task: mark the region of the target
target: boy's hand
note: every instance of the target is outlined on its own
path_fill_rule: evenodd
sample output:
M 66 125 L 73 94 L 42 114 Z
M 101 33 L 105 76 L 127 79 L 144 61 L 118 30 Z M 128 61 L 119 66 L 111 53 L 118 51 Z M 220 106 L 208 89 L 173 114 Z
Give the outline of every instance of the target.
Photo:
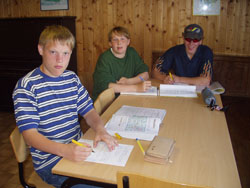
M 125 77 L 121 77 L 119 81 L 117 81 L 117 84 L 130 84 L 129 79 Z
M 91 154 L 92 150 L 91 146 L 89 144 L 85 143 L 83 144 L 87 146 L 88 147 L 79 146 L 75 144 L 71 143 L 69 144 L 65 144 L 64 152 L 63 153 L 63 157 L 72 161 L 74 161 L 78 162 L 83 161 Z
M 107 145 L 109 149 L 109 151 L 110 151 L 114 150 L 117 145 L 118 147 L 118 144 L 116 140 L 110 135 L 109 135 L 105 129 L 99 131 L 97 131 L 96 134 L 94 141 L 94 148 L 96 147 L 99 141 L 104 141 Z
M 151 87 L 151 81 L 145 81 L 143 82 L 139 83 L 141 84 L 137 84 L 137 91 L 140 92 L 144 92 L 150 89 Z
M 163 81 L 164 84 L 174 84 L 178 78 L 178 76 L 177 76 L 173 74 L 172 73 L 172 77 L 171 79 L 170 75 L 166 75 L 165 79 Z M 173 78 L 173 79 L 172 80 L 172 78 Z

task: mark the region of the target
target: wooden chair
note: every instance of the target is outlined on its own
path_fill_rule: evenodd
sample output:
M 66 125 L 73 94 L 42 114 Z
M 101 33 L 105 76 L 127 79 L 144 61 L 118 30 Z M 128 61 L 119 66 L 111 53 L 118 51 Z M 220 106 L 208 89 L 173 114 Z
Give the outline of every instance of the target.
M 13 131 L 10 136 L 10 140 L 16 159 L 18 163 L 19 174 L 19 178 L 21 185 L 25 188 L 31 188 L 35 187 L 40 188 L 52 188 L 54 187 L 44 182 L 38 175 L 33 169 L 33 171 L 28 179 L 27 184 L 24 176 L 24 166 L 23 164 L 27 159 L 30 153 L 29 150 L 28 146 L 27 146 L 21 133 L 20 133 L 18 128 L 16 127 Z
M 101 115 L 108 107 L 114 100 L 115 98 L 115 93 L 113 88 L 109 88 L 105 90 L 98 96 L 98 97 L 94 103 L 94 107 L 98 114 Z
M 204 187 L 191 185 L 181 184 L 180 183 L 168 182 L 164 180 L 155 178 L 154 177 L 144 176 L 136 173 L 128 172 L 118 172 L 117 175 L 117 188 L 142 188 L 140 187 L 147 188 L 207 188 L 209 187 Z

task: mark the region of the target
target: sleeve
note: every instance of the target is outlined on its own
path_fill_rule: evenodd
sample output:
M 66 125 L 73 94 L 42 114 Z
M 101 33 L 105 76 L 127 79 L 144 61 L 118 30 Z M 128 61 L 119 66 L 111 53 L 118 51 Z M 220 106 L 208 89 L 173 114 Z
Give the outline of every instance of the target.
M 20 82 L 22 81 L 19 81 L 16 86 L 13 92 L 13 97 L 15 116 L 16 122 L 20 132 L 33 128 L 38 128 L 39 123 L 40 121 L 40 117 L 37 110 L 37 106 L 36 99 L 34 93 L 33 93 L 26 88 L 19 86 L 21 85 Z
M 202 56 L 203 56 L 202 63 L 200 70 L 200 76 L 204 76 L 211 75 L 212 78 L 213 76 L 213 53 L 211 49 L 207 47 L 205 47 L 205 49 Z
M 172 68 L 174 60 L 174 48 L 170 48 L 170 49 L 166 51 L 163 55 L 158 58 L 155 63 L 155 67 L 162 73 L 168 74 L 169 69 L 173 69 Z
M 112 76 L 111 71 L 111 69 L 107 60 L 107 59 L 104 58 L 102 54 L 98 59 L 96 66 L 95 71 L 93 75 L 94 84 L 93 95 L 93 99 L 95 100 L 99 94 L 103 91 L 108 88 L 109 83 L 116 83 L 116 79 Z
M 131 51 L 133 58 L 134 56 L 133 64 L 134 62 L 136 67 L 135 68 L 134 76 L 136 76 L 141 73 L 146 72 L 150 71 L 149 70 L 148 66 L 147 66 L 139 55 L 134 48 L 131 47 Z
M 85 87 L 82 85 L 80 80 L 78 76 L 76 76 L 77 80 L 78 94 L 77 107 L 78 113 L 82 116 L 83 116 L 88 112 L 93 109 L 93 102 L 89 95 L 89 94 Z

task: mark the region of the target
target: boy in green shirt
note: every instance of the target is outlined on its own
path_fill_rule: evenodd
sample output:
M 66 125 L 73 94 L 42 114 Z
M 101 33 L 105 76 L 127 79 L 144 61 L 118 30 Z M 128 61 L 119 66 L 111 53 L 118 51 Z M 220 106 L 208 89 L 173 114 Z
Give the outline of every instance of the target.
M 146 81 L 149 77 L 148 71 L 148 67 L 143 61 L 139 55 L 133 47 L 129 47 L 130 41 L 130 35 L 126 28 L 120 27 L 114 27 L 109 33 L 109 45 L 112 47 L 100 55 L 93 76 L 94 83 L 93 96 L 93 100 L 95 100 L 101 92 L 108 88 L 113 88 L 116 94 L 123 92 L 128 91 L 139 92 L 144 92 L 148 90 L 151 86 L 151 81 Z

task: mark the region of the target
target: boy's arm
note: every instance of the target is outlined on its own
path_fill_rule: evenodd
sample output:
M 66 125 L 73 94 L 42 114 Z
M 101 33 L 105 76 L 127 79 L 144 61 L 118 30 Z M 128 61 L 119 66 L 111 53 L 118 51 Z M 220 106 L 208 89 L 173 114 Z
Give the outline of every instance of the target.
M 212 67 L 211 60 L 210 62 L 209 60 L 205 62 L 201 71 L 200 76 L 194 77 L 181 77 L 174 75 L 173 76 L 173 81 L 178 83 L 182 83 L 194 85 L 209 86 L 212 78 L 211 77 L 212 71 Z M 163 81 L 165 82 L 168 80 L 166 79 Z
M 109 135 L 104 126 L 104 124 L 101 118 L 98 114 L 94 109 L 93 109 L 84 115 L 84 117 L 88 125 L 95 131 L 96 135 L 94 141 L 94 147 L 96 147 L 99 141 L 104 141 L 107 145 L 110 151 L 115 149 L 115 145 L 116 147 L 118 145 L 116 140 L 110 135 Z
M 151 81 L 145 81 L 149 79 L 149 75 L 148 72 L 143 72 L 145 73 L 141 73 L 136 76 L 132 78 L 127 78 L 123 77 L 116 83 L 109 83 L 109 88 L 113 88 L 116 93 L 129 91 L 134 92 L 144 92 L 151 88 Z
M 33 128 L 34 129 L 29 129 L 22 132 L 22 134 L 26 143 L 27 144 L 39 150 L 49 153 L 55 154 L 55 155 L 63 157 L 73 161 L 81 161 L 86 159 L 90 154 L 92 150 L 90 146 L 87 144 L 90 147 L 82 147 L 71 143 L 69 144 L 64 144 L 55 142 L 48 139 L 37 131 L 37 130 Z
M 211 81 L 211 77 L 209 76 L 203 77 L 205 76 L 191 77 L 180 77 L 173 74 L 173 76 L 172 74 L 175 83 L 182 83 L 187 84 L 194 85 L 209 86 Z M 168 81 L 164 81 L 164 83 L 166 82 Z
M 121 77 L 119 81 L 116 82 L 119 84 L 124 84 L 129 85 L 136 84 L 140 83 L 149 79 L 149 75 L 148 72 L 144 72 L 142 73 L 141 73 L 136 76 L 131 78 Z
M 160 72 L 156 69 L 155 68 L 152 72 L 152 78 L 155 78 L 162 81 L 166 84 L 181 83 L 193 85 L 196 85 L 209 86 L 211 81 L 211 77 L 209 76 L 205 77 L 201 76 L 195 77 L 180 77 L 173 74 L 172 73 L 173 81 L 170 76 L 162 73 Z
M 164 81 L 164 79 L 168 76 L 164 73 L 160 72 L 160 70 L 159 70 L 155 67 L 152 71 L 152 78 L 158 79 L 159 80 Z

